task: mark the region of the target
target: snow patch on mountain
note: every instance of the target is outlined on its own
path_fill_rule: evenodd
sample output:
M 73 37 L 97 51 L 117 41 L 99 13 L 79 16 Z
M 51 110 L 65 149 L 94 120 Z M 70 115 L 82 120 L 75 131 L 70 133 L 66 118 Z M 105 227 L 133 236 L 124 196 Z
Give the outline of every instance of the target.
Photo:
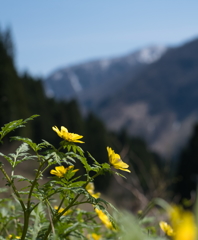
M 61 72 L 55 72 L 52 77 L 54 80 L 54 81 L 58 81 L 62 79 L 63 75 Z
M 154 62 L 161 58 L 162 55 L 166 52 L 167 48 L 163 46 L 153 46 L 155 47 L 151 47 L 145 48 L 141 50 L 140 51 L 137 58 L 139 62 L 144 63 L 145 63 L 149 64 Z
M 100 65 L 102 70 L 105 70 L 111 65 L 112 61 L 112 60 L 105 59 L 100 61 Z
M 81 85 L 78 77 L 74 72 L 70 71 L 68 71 L 68 77 L 73 88 L 75 92 L 79 92 L 83 90 L 81 89 L 83 89 Z

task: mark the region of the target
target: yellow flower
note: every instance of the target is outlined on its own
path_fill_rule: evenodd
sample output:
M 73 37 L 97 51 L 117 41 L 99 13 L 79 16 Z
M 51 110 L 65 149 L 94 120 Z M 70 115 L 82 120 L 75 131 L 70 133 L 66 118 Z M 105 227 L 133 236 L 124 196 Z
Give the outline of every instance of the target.
M 187 212 L 185 213 L 184 214 L 181 223 L 178 225 L 175 231 L 176 233 L 174 239 L 175 240 L 195 240 L 196 238 L 196 228 L 194 218 L 192 214 L 193 213 Z
M 100 197 L 100 193 L 98 192 L 99 193 L 94 193 L 94 188 L 95 190 L 94 186 L 95 185 L 91 182 L 87 184 L 86 189 L 91 196 L 97 199 L 98 198 Z
M 121 159 L 120 155 L 115 153 L 114 150 L 113 150 L 109 147 L 107 147 L 107 150 L 110 164 L 116 169 L 118 169 L 123 171 L 132 172 L 126 168 L 130 167 L 129 166 L 128 164 L 124 163 Z
M 103 212 L 103 211 L 96 208 L 95 207 L 95 211 L 102 222 L 107 228 L 112 229 L 113 229 L 113 226 L 107 215 L 104 213 Z
M 66 128 L 63 126 L 61 126 L 61 131 L 56 127 L 58 126 L 55 126 L 51 128 L 58 134 L 58 136 L 70 142 L 72 142 L 85 143 L 77 139 L 79 139 L 83 138 L 83 136 L 73 133 L 69 133 L 67 128 Z
M 13 235 L 9 235 L 8 238 L 9 239 L 13 239 L 11 238 L 17 239 L 21 239 L 21 237 L 17 236 L 13 237 Z
M 171 221 L 175 234 L 173 238 L 175 240 L 195 240 L 197 235 L 197 231 L 195 221 L 193 214 L 189 211 L 185 211 L 182 209 L 178 207 L 173 207 L 170 212 L 170 215 Z
M 60 208 L 59 211 L 58 208 L 58 206 L 54 206 L 54 208 L 56 211 L 57 209 L 59 214 L 60 213 L 62 213 L 65 209 L 64 208 Z M 71 211 L 72 210 L 70 210 L 66 211 L 63 215 L 65 216 L 68 215 Z
M 168 215 L 169 213 L 170 218 L 173 228 L 176 228 L 178 224 L 179 224 L 182 217 L 183 212 L 184 212 L 182 208 L 178 206 L 175 205 L 168 210 Z
M 55 175 L 60 178 L 61 178 L 62 176 L 63 178 L 66 173 L 67 172 L 75 166 L 70 166 L 66 168 L 63 166 L 58 166 L 54 168 L 56 169 L 55 170 L 53 169 L 49 172 L 54 175 Z M 75 172 L 79 170 L 80 169 L 76 169 L 71 172 Z
M 101 239 L 101 235 L 97 235 L 96 233 L 92 233 L 91 236 L 89 233 L 88 237 L 87 235 L 88 239 L 99 240 Z
M 168 236 L 174 236 L 174 232 L 171 226 L 166 223 L 167 222 L 162 221 L 159 223 L 160 227 L 164 233 Z

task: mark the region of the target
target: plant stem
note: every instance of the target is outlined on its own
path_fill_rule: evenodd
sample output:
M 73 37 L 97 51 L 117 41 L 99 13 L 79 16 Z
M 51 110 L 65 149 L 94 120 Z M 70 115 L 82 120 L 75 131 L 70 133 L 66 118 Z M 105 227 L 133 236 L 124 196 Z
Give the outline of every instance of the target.
M 16 188 L 13 182 L 13 180 L 11 180 L 9 176 L 7 174 L 5 170 L 0 166 L 0 169 L 4 175 L 10 185 L 11 185 L 14 192 L 17 198 L 20 203 L 23 210 L 24 212 L 26 209 L 26 208 L 22 200 L 21 201 L 21 197 Z
M 42 162 L 39 167 L 37 173 L 33 182 L 31 186 L 30 191 L 28 197 L 27 204 L 27 208 L 24 212 L 24 226 L 22 235 L 21 240 L 25 240 L 25 239 L 27 232 L 29 224 L 29 220 L 31 212 L 34 208 L 30 209 L 31 207 L 31 199 L 34 188 L 41 173 L 41 169 L 43 166 L 44 162 Z M 39 160 L 40 158 L 38 154 L 39 153 L 36 153 L 38 157 Z
M 24 218 L 24 224 L 23 233 L 21 239 L 21 240 L 25 240 L 26 233 L 28 228 L 28 219 L 30 219 L 26 216 L 28 216 L 27 214 L 27 210 L 22 200 L 21 199 L 20 195 L 17 190 L 13 182 L 2 167 L 0 165 L 0 169 L 9 183 L 11 185 L 14 192 L 17 198 L 20 203 L 23 210 Z M 25 232 L 24 230 L 25 228 Z
M 69 209 L 73 206 L 75 202 L 80 195 L 79 193 L 64 210 L 65 211 L 62 211 L 59 215 L 54 217 L 52 221 L 53 222 L 53 226 L 55 226 L 55 225 L 59 220 L 62 215 Z M 47 231 L 44 236 L 43 240 L 47 240 L 49 235 L 52 230 L 52 226 L 51 223 L 50 223 Z

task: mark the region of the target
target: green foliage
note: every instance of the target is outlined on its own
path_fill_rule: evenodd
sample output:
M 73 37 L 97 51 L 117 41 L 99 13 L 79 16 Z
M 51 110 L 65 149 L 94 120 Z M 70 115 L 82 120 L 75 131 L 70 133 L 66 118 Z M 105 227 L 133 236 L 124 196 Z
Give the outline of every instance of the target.
M 12 167 L 11 173 L 8 173 L 1 163 L 0 170 L 7 182 L 5 188 L 0 189 L 0 195 L 8 189 L 12 194 L 10 198 L 0 198 L 0 239 L 6 240 L 10 239 L 33 240 L 60 240 L 65 239 L 72 240 L 79 239 L 106 240 L 110 239 L 119 240 L 157 240 L 164 240 L 168 239 L 164 233 L 164 237 L 159 237 L 159 221 L 155 212 L 155 217 L 147 216 L 156 205 L 161 219 L 161 209 L 169 212 L 172 207 L 165 201 L 159 198 L 154 199 L 139 213 L 137 217 L 127 212 L 120 212 L 107 201 L 99 197 L 99 195 L 94 193 L 93 183 L 97 177 L 108 172 L 123 177 L 121 174 L 112 169 L 108 163 L 99 163 L 90 153 L 86 153 L 92 162 L 88 162 L 83 149 L 77 145 L 72 140 L 72 136 L 75 142 L 75 134 L 65 132 L 63 138 L 67 140 L 67 133 L 71 142 L 65 140 L 60 142 L 60 146 L 58 149 L 48 142 L 44 140 L 38 144 L 33 142 L 31 139 L 22 137 L 11 137 L 11 140 L 23 142 L 17 148 L 15 152 L 7 155 L 0 153 L 0 156 L 4 157 Z M 188 212 L 182 211 L 178 209 L 175 216 L 180 216 L 172 222 L 174 234 L 172 239 L 177 240 L 174 236 L 181 235 L 180 231 L 185 230 L 187 235 L 192 234 L 191 240 L 195 240 L 195 222 L 193 214 Z M 19 175 L 14 173 L 17 168 L 19 163 L 21 164 L 25 161 L 31 161 L 36 159 L 37 165 L 33 179 Z M 20 127 L 24 127 L 28 121 L 34 119 L 35 115 L 29 118 L 17 120 L 5 125 L 1 129 L 1 139 L 15 130 Z M 85 170 L 85 174 L 80 174 L 75 164 L 79 161 Z M 51 177 L 47 179 L 43 179 L 44 173 L 50 171 Z M 84 204 L 88 205 L 93 209 L 88 211 L 83 209 Z M 109 207 L 112 207 L 114 211 L 114 216 L 110 214 Z M 23 187 L 17 184 L 20 182 L 27 184 Z M 178 228 L 178 222 L 183 226 Z M 170 234 L 167 231 L 162 229 L 166 234 Z M 54 169 L 49 169 L 53 165 Z M 197 213 L 197 203 L 195 212 Z
M 0 156 L 4 157 L 12 167 L 11 174 L 7 173 L 3 166 L 0 166 L 0 170 L 7 181 L 7 185 L 12 191 L 14 202 L 10 199 L 1 199 L 0 204 L 0 214 L 1 218 L 0 229 L 1 234 L 6 240 L 10 234 L 14 238 L 18 236 L 22 239 L 78 239 L 86 239 L 89 233 L 97 233 L 114 236 L 114 240 L 117 238 L 114 232 L 110 229 L 102 227 L 96 220 L 96 213 L 82 210 L 79 207 L 84 204 L 91 204 L 95 208 L 102 210 L 110 221 L 114 222 L 111 216 L 104 206 L 108 207 L 109 203 L 101 198 L 96 198 L 90 194 L 86 188 L 89 182 L 93 182 L 96 177 L 108 171 L 111 172 L 110 165 L 106 163 L 101 164 L 88 154 L 94 161 L 90 165 L 84 155 L 83 149 L 72 142 L 65 141 L 61 141 L 59 149 L 55 148 L 52 144 L 44 140 L 41 143 L 37 144 L 28 138 L 18 136 L 16 137 L 11 137 L 11 141 L 18 141 L 22 142 L 14 153 L 10 153 L 6 155 L 0 152 Z M 17 167 L 25 161 L 31 161 L 36 160 L 38 164 L 34 179 L 30 179 L 21 175 L 14 174 Z M 24 127 L 28 121 L 32 120 L 38 115 L 34 115 L 29 118 L 17 120 L 4 125 L 1 129 L 1 140 L 8 134 L 21 127 Z M 49 171 L 49 168 L 55 164 L 57 166 L 48 181 L 41 185 L 40 182 L 43 178 L 44 173 Z M 79 175 L 77 169 L 74 168 L 74 165 L 78 160 L 84 168 L 86 173 L 84 175 Z M 27 183 L 25 187 L 21 188 L 17 188 L 16 183 L 21 181 Z M 64 172 L 60 174 L 57 169 L 62 168 Z M 70 165 L 66 169 L 63 164 Z M 92 171 L 96 174 L 89 175 Z M 1 189 L 2 193 L 6 189 Z
M 13 198 L 4 198 L 0 199 L 0 229 L 1 239 L 42 240 L 63 239 L 75 240 L 76 239 L 121 239 L 125 240 L 129 239 L 128 226 L 120 222 L 120 216 L 118 220 L 112 216 L 107 209 L 111 207 L 118 213 L 114 206 L 98 196 L 94 193 L 94 189 L 89 189 L 88 185 L 94 182 L 97 177 L 106 173 L 114 173 L 122 177 L 122 174 L 112 171 L 109 163 L 99 163 L 90 153 L 86 153 L 92 162 L 88 162 L 83 149 L 74 143 L 65 140 L 60 142 L 60 147 L 57 149 L 50 143 L 44 140 L 38 144 L 34 143 L 31 139 L 18 136 L 16 137 L 9 137 L 13 140 L 23 142 L 18 147 L 15 152 L 7 155 L 0 153 L 0 156 L 4 157 L 12 167 L 10 175 L 0 164 L 0 170 L 7 181 L 6 188 L 0 189 L 1 194 L 10 188 Z M 147 212 L 156 204 L 167 207 L 163 200 L 155 200 L 144 210 L 138 220 L 131 216 L 128 218 L 133 218 L 133 239 L 147 239 L 149 230 L 149 238 L 156 235 L 156 227 L 153 227 L 153 218 L 145 218 Z M 19 175 L 14 174 L 19 164 L 23 164 L 24 161 L 31 161 L 34 160 L 39 164 L 35 170 L 35 175 L 33 179 Z M 20 127 L 24 127 L 28 121 L 33 119 L 37 116 L 35 115 L 27 119 L 20 119 L 4 125 L 1 131 L 1 139 L 3 139 L 6 135 Z M 57 167 L 51 170 L 51 177 L 42 182 L 43 177 L 45 172 L 49 172 L 52 165 Z M 85 170 L 85 174 L 79 174 L 79 170 L 74 167 L 78 161 Z M 83 209 L 84 204 L 90 205 L 93 210 L 89 211 Z M 25 187 L 21 188 L 18 182 L 26 182 Z M 65 163 L 68 167 L 64 167 Z

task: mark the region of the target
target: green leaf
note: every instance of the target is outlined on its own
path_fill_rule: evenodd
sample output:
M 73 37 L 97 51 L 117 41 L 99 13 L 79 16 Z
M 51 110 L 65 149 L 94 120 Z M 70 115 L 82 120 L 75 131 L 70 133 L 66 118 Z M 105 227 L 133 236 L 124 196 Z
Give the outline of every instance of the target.
M 75 223 L 70 227 L 67 228 L 64 233 L 64 234 L 68 235 L 67 234 L 73 231 L 77 228 L 80 223 L 78 222 L 76 223 Z
M 0 193 L 5 192 L 9 191 L 8 190 L 8 188 L 0 188 Z
M 77 158 L 79 159 L 84 166 L 87 172 L 91 171 L 91 167 L 88 163 L 86 158 L 84 157 L 82 157 L 78 156 Z
M 69 184 L 69 187 L 81 187 L 87 182 L 85 181 L 79 181 L 77 182 L 76 182 Z
M 12 131 L 13 131 L 18 128 L 25 127 L 25 124 L 29 121 L 35 119 L 33 118 L 40 116 L 38 115 L 32 115 L 32 116 L 24 120 L 23 119 L 15 120 L 6 124 L 1 128 L 0 135 L 0 140 L 2 143 L 2 140 L 6 135 Z
M 84 157 L 84 152 L 82 148 L 80 146 L 76 146 L 76 149 L 79 154 L 83 157 Z
M 42 140 L 42 143 L 38 144 L 37 146 L 38 150 L 40 150 L 44 148 L 50 148 L 48 147 L 53 148 L 54 148 L 54 146 L 45 140 Z
M 28 144 L 35 152 L 39 150 L 37 147 L 37 144 L 33 142 L 32 141 L 32 140 L 28 138 L 24 138 L 19 136 L 14 136 L 16 137 L 11 137 L 12 140 L 20 141 L 24 141 L 23 142 Z
M 32 183 L 32 180 L 26 178 L 20 175 L 13 175 L 12 178 L 15 179 L 19 179 L 19 181 L 29 181 L 27 182 Z
M 0 152 L 0 156 L 4 157 L 12 166 L 13 164 L 13 159 L 11 157 L 7 156 Z
M 101 168 L 106 169 L 110 169 L 110 165 L 108 163 L 104 163 L 100 165 L 103 167 Z
M 34 118 L 41 116 L 36 114 L 31 116 L 30 117 L 25 119 L 24 122 L 25 123 L 26 123 L 31 120 L 34 120 Z

